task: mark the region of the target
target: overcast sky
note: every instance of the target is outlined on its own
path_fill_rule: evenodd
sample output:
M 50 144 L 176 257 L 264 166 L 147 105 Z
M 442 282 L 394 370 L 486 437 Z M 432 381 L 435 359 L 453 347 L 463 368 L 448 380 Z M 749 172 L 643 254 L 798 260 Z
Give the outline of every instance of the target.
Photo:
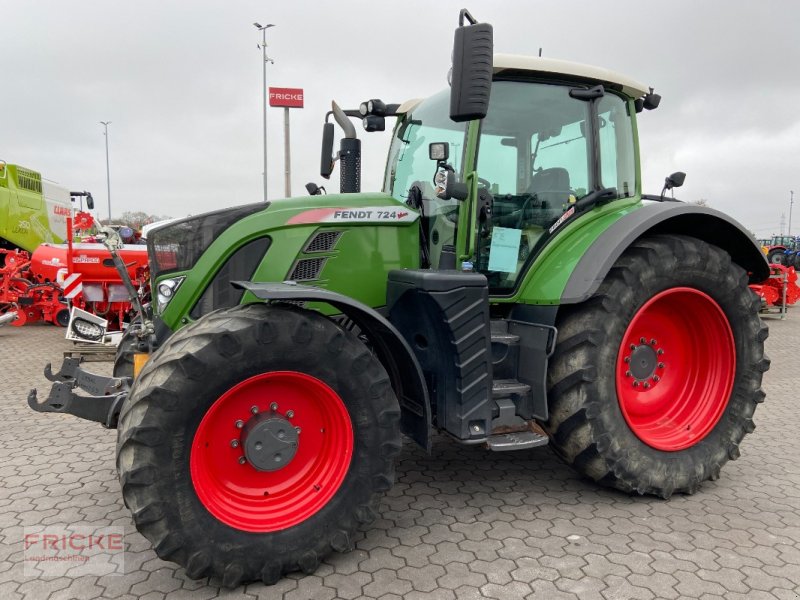
M 3 88 L 0 97 L 0 159 L 24 165 L 69 188 L 91 191 L 106 217 L 106 182 L 103 128 L 98 121 L 109 121 L 112 214 L 133 210 L 180 216 L 262 199 L 261 35 L 251 23 L 276 23 L 268 32 L 268 85 L 305 88 L 305 109 L 292 111 L 292 191 L 299 196 L 306 181 L 322 182 L 318 174 L 321 125 L 332 98 L 349 108 L 370 97 L 392 102 L 431 95 L 445 86 L 458 9 L 466 5 L 478 19 L 494 24 L 496 51 L 535 55 L 542 46 L 544 56 L 604 66 L 649 84 L 664 97 L 659 109 L 639 115 L 645 192 L 658 193 L 667 173 L 687 171 L 686 185 L 676 195 L 687 200 L 706 199 L 711 206 L 729 213 L 761 237 L 779 232 L 782 212 L 788 222 L 790 190 L 800 191 L 800 3 L 788 0 L 622 2 L 609 0 L 571 1 L 404 0 L 399 2 L 225 1 L 46 1 L 0 0 L 0 54 L 3 60 Z M 269 198 L 283 198 L 283 109 L 269 109 Z M 380 188 L 389 132 L 364 135 L 363 190 Z M 800 234 L 800 196 L 791 228 Z M 338 179 L 326 185 L 336 192 Z

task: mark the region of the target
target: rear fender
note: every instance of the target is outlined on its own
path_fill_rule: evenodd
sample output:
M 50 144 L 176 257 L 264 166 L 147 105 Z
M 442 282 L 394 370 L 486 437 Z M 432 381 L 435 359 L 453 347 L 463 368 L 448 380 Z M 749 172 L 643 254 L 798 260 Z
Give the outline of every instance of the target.
M 402 431 L 426 450 L 430 452 L 431 414 L 429 397 L 422 370 L 413 351 L 397 329 L 385 318 L 372 308 L 351 298 L 322 288 L 284 283 L 267 283 L 236 281 L 231 285 L 248 291 L 261 300 L 308 301 L 325 303 L 340 311 L 354 322 L 368 339 L 389 376 L 401 409 Z
M 623 216 L 606 229 L 592 244 L 579 260 L 568 280 L 561 298 L 561 304 L 571 304 L 583 302 L 596 292 L 612 266 L 624 251 L 638 238 L 652 234 L 675 234 L 691 236 L 723 249 L 729 254 L 734 262 L 748 272 L 751 284 L 760 283 L 770 276 L 769 266 L 763 253 L 754 236 L 732 218 L 719 211 L 705 207 L 689 204 L 669 202 L 648 204 Z

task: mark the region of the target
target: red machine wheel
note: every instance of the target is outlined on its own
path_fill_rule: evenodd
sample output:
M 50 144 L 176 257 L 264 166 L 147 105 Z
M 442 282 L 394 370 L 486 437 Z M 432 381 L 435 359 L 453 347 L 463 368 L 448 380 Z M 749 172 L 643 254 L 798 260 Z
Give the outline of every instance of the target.
M 387 374 L 376 356 L 353 334 L 317 312 L 277 305 L 252 304 L 213 312 L 176 332 L 153 354 L 135 380 L 119 417 L 117 461 L 125 503 L 132 511 L 137 529 L 152 542 L 159 556 L 184 566 L 189 578 L 218 577 L 227 588 L 256 579 L 272 584 L 290 570 L 313 572 L 327 553 L 351 549 L 355 530 L 374 519 L 380 493 L 389 489 L 393 480 L 393 459 L 400 449 L 400 410 Z
M 304 373 L 288 371 L 260 374 L 237 384 L 216 401 L 202 419 L 192 443 L 190 465 L 194 488 L 203 505 L 222 522 L 244 531 L 267 532 L 288 528 L 305 520 L 325 506 L 341 485 L 349 466 L 353 450 L 353 431 L 347 409 L 338 394 L 323 382 Z M 262 461 L 268 469 L 255 467 L 245 453 L 268 453 Z M 258 414 L 251 413 L 252 407 L 258 407 Z M 259 435 L 258 441 L 252 442 L 253 435 Z
M 653 297 L 637 311 L 626 331 L 619 349 L 616 379 L 618 401 L 626 421 L 638 438 L 652 447 L 667 451 L 675 451 L 687 448 L 702 440 L 717 423 L 728 403 L 734 380 L 736 356 L 733 334 L 724 312 L 709 295 L 693 288 L 679 287 L 666 290 Z
M 581 304 L 561 307 L 557 324 L 558 342 L 548 367 L 549 420 L 545 423 L 554 451 L 583 475 L 621 491 L 669 497 L 676 492 L 693 493 L 705 480 L 717 478 L 724 463 L 739 456 L 739 445 L 745 434 L 754 431 L 753 413 L 765 395 L 759 386 L 770 361 L 764 356 L 764 342 L 769 332 L 757 314 L 762 300 L 748 288 L 746 272 L 732 262 L 729 254 L 696 238 L 677 235 L 656 235 L 636 241 L 620 255 L 593 296 Z
M 32 323 L 41 320 L 41 312 L 34 308 L 29 306 L 18 306 L 11 309 L 17 313 L 17 319 L 11 322 L 11 325 L 17 327 L 21 327 L 28 323 Z

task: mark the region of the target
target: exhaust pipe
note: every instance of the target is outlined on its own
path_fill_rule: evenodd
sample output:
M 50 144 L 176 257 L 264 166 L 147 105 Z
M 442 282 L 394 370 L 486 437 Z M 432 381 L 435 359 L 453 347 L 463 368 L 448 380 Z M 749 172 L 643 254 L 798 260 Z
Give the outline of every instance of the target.
M 4 314 L 0 316 L 0 326 L 10 323 L 18 319 L 17 313 L 12 311 Z

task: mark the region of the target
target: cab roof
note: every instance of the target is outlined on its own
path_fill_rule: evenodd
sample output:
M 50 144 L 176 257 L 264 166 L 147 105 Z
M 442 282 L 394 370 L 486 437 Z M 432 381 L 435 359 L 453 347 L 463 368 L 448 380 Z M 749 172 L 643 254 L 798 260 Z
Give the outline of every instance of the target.
M 608 85 L 634 99 L 641 97 L 649 92 L 648 86 L 624 75 L 608 69 L 564 60 L 500 53 L 493 56 L 494 73 L 498 74 L 506 72 L 526 72 L 535 74 L 556 75 L 583 80 L 588 83 Z M 414 109 L 424 99 L 420 98 L 414 98 L 402 103 L 396 111 L 399 114 L 405 114 Z
M 511 71 L 522 71 L 539 74 L 560 75 L 579 78 L 588 82 L 608 85 L 635 99 L 649 92 L 648 86 L 628 77 L 608 69 L 563 60 L 510 54 L 494 54 L 494 70 L 495 74 Z

